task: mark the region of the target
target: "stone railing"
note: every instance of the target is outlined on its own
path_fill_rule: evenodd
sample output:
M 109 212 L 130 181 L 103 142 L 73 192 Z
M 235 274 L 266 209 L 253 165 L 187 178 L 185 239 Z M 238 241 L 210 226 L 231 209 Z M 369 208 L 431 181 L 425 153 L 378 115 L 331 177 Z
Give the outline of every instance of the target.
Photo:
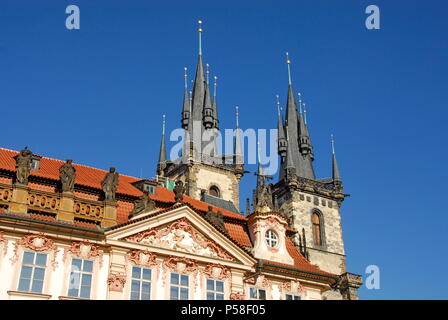
M 42 191 L 30 190 L 29 193 L 27 201 L 28 207 L 31 209 L 36 208 L 34 209 L 40 210 L 44 209 L 51 210 L 58 210 L 60 205 L 60 198 L 59 196 L 52 193 Z
M 74 204 L 74 208 L 73 212 L 76 217 L 78 217 L 90 220 L 95 220 L 99 221 L 103 219 L 104 215 L 104 207 L 102 201 L 99 205 L 99 203 L 100 202 L 91 200 L 92 201 L 76 198 Z

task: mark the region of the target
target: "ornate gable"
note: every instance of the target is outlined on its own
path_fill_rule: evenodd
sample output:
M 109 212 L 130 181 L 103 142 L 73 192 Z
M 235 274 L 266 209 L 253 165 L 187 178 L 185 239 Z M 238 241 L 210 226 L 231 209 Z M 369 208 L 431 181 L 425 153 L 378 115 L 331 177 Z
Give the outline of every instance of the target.
M 195 229 L 186 218 L 181 218 L 171 223 L 146 230 L 130 236 L 125 237 L 123 240 L 158 247 L 199 255 L 235 261 L 236 259 L 227 252 L 219 245 Z

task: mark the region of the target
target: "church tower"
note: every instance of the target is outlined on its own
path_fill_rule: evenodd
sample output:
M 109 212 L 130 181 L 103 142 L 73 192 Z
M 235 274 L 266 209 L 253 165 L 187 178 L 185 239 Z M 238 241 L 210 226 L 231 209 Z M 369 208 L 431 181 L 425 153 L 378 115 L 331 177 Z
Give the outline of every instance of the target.
M 300 248 L 305 257 L 313 264 L 324 270 L 340 276 L 340 286 L 327 293 L 327 299 L 333 299 L 350 298 L 350 292 L 352 298 L 360 284 L 359 278 L 346 272 L 346 258 L 342 233 L 340 208 L 344 199 L 347 195 L 343 192 L 342 181 L 340 176 L 333 145 L 333 154 L 332 158 L 333 172 L 332 178 L 317 179 L 313 167 L 314 155 L 307 123 L 300 93 L 298 97 L 299 111 L 297 106 L 291 79 L 290 61 L 287 53 L 288 83 L 286 117 L 284 121 L 278 107 L 278 152 L 281 162 L 278 182 L 272 185 L 272 192 L 275 203 L 279 211 L 290 218 L 290 227 L 298 231 L 294 239 L 295 244 Z
M 227 155 L 221 154 L 219 148 L 223 144 L 219 125 L 216 94 L 217 76 L 214 77 L 213 101 L 211 96 L 208 65 L 204 76 L 204 68 L 202 50 L 202 22 L 199 20 L 199 56 L 191 96 L 189 98 L 186 68 L 185 69 L 185 83 L 181 121 L 181 125 L 185 132 L 181 158 L 171 161 L 167 160 L 166 155 L 165 137 L 163 132 L 157 171 L 158 178 L 184 182 L 186 189 L 186 194 L 192 197 L 231 211 L 239 213 L 239 183 L 244 173 L 240 136 L 240 131 L 238 127 L 238 108 L 237 112 L 237 129 L 235 130 L 233 154 Z

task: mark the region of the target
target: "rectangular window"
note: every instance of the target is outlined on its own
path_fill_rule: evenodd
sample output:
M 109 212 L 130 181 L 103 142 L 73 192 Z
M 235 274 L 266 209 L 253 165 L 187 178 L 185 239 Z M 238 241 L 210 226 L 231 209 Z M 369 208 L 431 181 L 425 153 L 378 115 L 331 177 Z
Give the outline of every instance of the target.
M 25 251 L 23 255 L 23 259 L 18 288 L 18 291 L 27 292 L 38 293 L 42 293 L 47 258 L 47 254 L 42 253 L 30 252 Z
M 84 259 L 74 258 L 72 260 L 68 296 L 73 297 L 84 298 L 89 299 L 90 297 L 91 288 L 93 272 L 93 261 Z
M 263 289 L 254 288 L 250 288 L 250 299 L 257 300 L 266 300 L 266 291 Z
M 173 300 L 188 300 L 189 282 L 189 276 L 175 273 L 171 273 L 170 290 L 170 299 Z
M 224 300 L 224 282 L 222 281 L 207 279 L 207 300 Z
M 133 265 L 132 271 L 131 294 L 131 300 L 150 300 L 151 284 L 151 269 L 137 267 Z
M 286 300 L 301 300 L 301 296 L 296 295 L 286 294 Z

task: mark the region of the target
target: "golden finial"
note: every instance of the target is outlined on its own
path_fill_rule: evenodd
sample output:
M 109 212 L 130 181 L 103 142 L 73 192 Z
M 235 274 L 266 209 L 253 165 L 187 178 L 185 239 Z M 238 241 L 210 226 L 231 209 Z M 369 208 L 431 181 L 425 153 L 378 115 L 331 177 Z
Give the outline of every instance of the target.
M 203 31 L 201 27 L 202 25 L 202 21 L 200 20 L 198 20 L 199 28 L 198 27 L 198 32 L 201 33 Z
M 307 123 L 307 119 L 306 115 L 307 115 L 306 105 L 304 102 L 303 104 L 304 112 L 303 110 L 304 114 L 304 121 L 306 125 Z
M 187 67 L 184 67 L 184 76 L 185 88 L 187 88 Z
M 218 77 L 216 76 L 214 76 L 214 97 L 216 97 L 216 93 L 217 81 Z
M 166 118 L 166 115 L 163 115 L 163 119 L 162 130 L 162 134 L 165 135 Z
M 234 107 L 236 108 L 236 127 L 238 130 L 239 126 L 239 106 Z
M 209 83 L 209 75 L 210 73 L 209 69 L 209 65 L 207 62 L 206 67 L 206 80 L 208 86 Z
M 280 118 L 281 113 L 280 112 L 280 107 L 279 96 L 277 93 L 276 98 L 276 103 L 278 110 L 278 115 Z

